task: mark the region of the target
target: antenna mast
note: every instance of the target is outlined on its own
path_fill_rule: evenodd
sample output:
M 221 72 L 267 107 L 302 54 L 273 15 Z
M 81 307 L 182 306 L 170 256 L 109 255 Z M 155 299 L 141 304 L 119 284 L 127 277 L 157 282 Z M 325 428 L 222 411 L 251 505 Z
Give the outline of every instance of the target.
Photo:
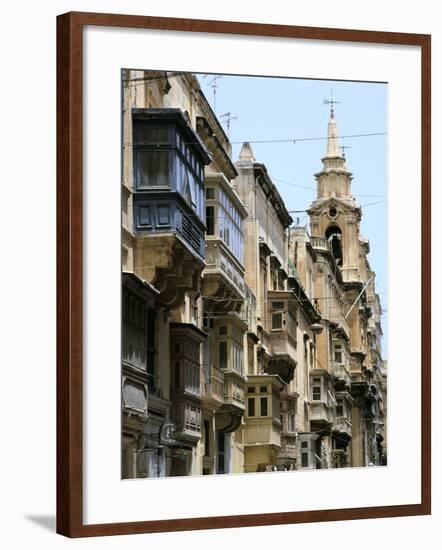
M 236 120 L 237 120 L 237 115 L 232 115 L 231 111 L 226 113 L 222 114 L 219 118 L 224 118 L 224 121 L 222 122 L 225 122 L 227 127 L 227 134 L 230 139 L 230 125 L 231 121 Z
M 211 81 L 207 84 L 213 89 L 213 110 L 216 114 L 216 98 L 217 88 L 218 86 L 217 81 L 224 75 L 215 75 Z M 205 74 L 204 78 L 207 78 L 205 77 L 210 75 L 206 75 Z
M 340 103 L 340 101 L 334 100 L 333 97 L 333 91 L 331 88 L 330 93 L 330 99 L 324 99 L 323 101 L 324 105 L 330 105 L 330 113 L 333 117 L 334 113 L 334 105 Z

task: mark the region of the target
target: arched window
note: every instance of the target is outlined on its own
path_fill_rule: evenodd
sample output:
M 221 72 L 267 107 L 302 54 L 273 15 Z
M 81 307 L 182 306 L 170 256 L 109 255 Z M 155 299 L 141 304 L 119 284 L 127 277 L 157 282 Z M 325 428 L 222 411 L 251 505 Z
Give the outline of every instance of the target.
M 342 265 L 342 233 L 339 227 L 335 225 L 330 225 L 326 231 L 325 235 L 330 247 L 332 253 L 338 265 Z

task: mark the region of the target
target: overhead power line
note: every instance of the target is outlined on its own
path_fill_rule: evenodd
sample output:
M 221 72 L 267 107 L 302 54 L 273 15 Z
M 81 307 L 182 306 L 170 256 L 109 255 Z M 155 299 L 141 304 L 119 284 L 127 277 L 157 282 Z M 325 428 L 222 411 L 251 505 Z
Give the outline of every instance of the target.
M 329 136 L 317 136 L 315 137 L 289 138 L 285 139 L 254 140 L 250 140 L 232 141 L 231 144 L 241 144 L 245 142 L 256 144 L 263 143 L 293 143 L 309 141 L 327 140 Z M 344 135 L 340 136 L 340 138 L 356 138 L 378 136 L 387 135 L 387 132 L 369 132 L 371 133 L 352 134 Z
M 327 140 L 329 136 L 317 136 L 313 137 L 290 138 L 276 139 L 267 139 L 257 140 L 245 139 L 237 141 L 230 141 L 230 144 L 235 145 L 241 145 L 245 143 L 253 144 L 276 143 L 293 143 L 313 141 Z M 370 133 L 351 134 L 340 136 L 342 138 L 355 138 L 370 137 L 387 135 L 387 132 L 368 132 Z M 201 146 L 201 141 L 184 141 L 185 144 L 190 145 L 200 144 Z M 126 146 L 131 146 L 134 144 L 127 142 L 123 144 Z
M 317 191 L 317 188 L 312 186 L 307 186 L 303 185 L 290 181 L 274 177 L 271 177 L 272 180 L 289 185 L 295 186 L 296 187 L 310 190 Z M 374 194 L 363 194 L 355 193 L 355 195 L 353 196 L 362 197 L 382 198 L 386 197 L 386 195 Z

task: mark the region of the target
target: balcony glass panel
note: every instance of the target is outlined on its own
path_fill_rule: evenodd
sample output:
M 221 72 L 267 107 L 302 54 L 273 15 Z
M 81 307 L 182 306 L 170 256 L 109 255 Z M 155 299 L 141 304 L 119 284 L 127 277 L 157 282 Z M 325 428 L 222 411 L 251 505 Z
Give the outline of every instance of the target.
M 136 123 L 134 126 L 134 139 L 137 144 L 167 144 L 171 143 L 172 139 L 172 133 L 171 128 L 167 127 L 156 127 L 140 123 Z
M 143 227 L 149 227 L 152 225 L 151 212 L 151 207 L 146 205 L 140 205 L 138 208 L 138 221 L 137 225 Z
M 233 204 L 224 191 L 220 189 L 219 194 L 220 201 L 217 207 L 217 214 L 218 230 L 219 236 L 234 255 L 243 264 L 243 240 L 242 223 L 238 212 Z
M 137 189 L 142 189 L 156 187 L 168 187 L 170 183 L 170 168 L 171 164 L 170 153 L 167 151 L 152 151 L 138 151 L 135 153 L 136 163 L 136 170 L 135 174 L 136 180 L 136 185 Z
M 179 193 L 190 207 L 198 216 L 200 220 L 204 221 L 205 209 L 203 178 L 203 163 L 194 152 L 192 145 L 186 146 L 178 128 L 161 125 L 158 121 L 154 123 L 147 121 L 134 121 L 134 177 L 136 189 L 141 192 L 161 188 L 168 188 Z

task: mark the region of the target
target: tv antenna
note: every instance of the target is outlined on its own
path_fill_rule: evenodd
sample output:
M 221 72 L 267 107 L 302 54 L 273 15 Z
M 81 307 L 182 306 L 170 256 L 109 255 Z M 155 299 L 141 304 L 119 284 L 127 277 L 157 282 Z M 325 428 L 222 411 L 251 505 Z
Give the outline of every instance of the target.
M 230 127 L 231 121 L 236 120 L 237 120 L 237 115 L 233 115 L 231 112 L 227 112 L 219 116 L 220 119 L 224 118 L 223 122 L 226 123 L 227 131 L 227 135 L 230 139 Z
M 324 105 L 330 105 L 330 111 L 331 115 L 334 115 L 334 105 L 340 103 L 340 101 L 334 100 L 333 97 L 333 91 L 331 88 L 330 93 L 330 99 L 324 99 L 323 101 Z
M 224 75 L 215 75 L 211 81 L 207 84 L 212 88 L 213 92 L 213 110 L 216 114 L 216 97 L 218 85 L 217 82 Z M 211 75 L 205 75 L 204 78 L 205 78 Z

